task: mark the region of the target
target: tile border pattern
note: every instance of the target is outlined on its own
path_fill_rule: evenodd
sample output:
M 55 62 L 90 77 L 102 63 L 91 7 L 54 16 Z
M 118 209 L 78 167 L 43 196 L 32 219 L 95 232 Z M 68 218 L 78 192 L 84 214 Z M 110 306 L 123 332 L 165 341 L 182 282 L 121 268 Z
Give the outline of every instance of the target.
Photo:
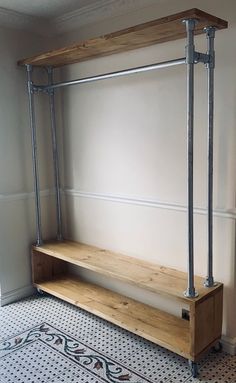
M 127 382 L 139 383 L 144 381 L 148 383 L 152 381 L 138 373 L 123 365 L 118 361 L 113 359 L 94 349 L 90 346 L 72 337 L 67 335 L 63 332 L 44 322 L 24 332 L 14 336 L 0 343 L 0 358 L 4 358 L 9 354 L 19 350 L 37 341 L 43 342 L 45 344 L 53 350 L 67 358 L 81 368 L 93 374 L 95 378 L 99 379 L 104 382 L 110 383 Z

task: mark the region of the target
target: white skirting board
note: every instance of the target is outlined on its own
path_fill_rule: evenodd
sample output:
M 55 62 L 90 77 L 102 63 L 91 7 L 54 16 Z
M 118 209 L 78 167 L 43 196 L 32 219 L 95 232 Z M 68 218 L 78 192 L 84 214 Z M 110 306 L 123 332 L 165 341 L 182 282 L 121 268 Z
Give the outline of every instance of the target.
M 10 291 L 6 293 L 1 294 L 0 299 L 0 305 L 1 307 L 8 304 L 15 302 L 23 298 L 30 296 L 34 294 L 36 290 L 35 289 L 32 285 L 28 285 L 21 288 Z
M 230 354 L 231 355 L 236 355 L 236 336 L 235 338 L 231 338 L 223 335 L 221 341 L 223 348 L 223 350 Z

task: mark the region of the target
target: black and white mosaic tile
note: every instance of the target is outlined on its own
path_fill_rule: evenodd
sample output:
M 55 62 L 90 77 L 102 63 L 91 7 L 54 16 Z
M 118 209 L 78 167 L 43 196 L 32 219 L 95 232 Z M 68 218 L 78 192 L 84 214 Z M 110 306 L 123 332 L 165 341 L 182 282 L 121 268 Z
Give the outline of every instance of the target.
M 35 296 L 16 303 L 0 308 L 0 383 L 56 383 L 63 382 L 68 383 L 77 382 L 92 383 L 111 382 L 152 383 L 156 382 L 181 383 L 199 382 L 212 383 L 236 383 L 236 357 L 230 356 L 223 352 L 216 354 L 209 354 L 199 365 L 199 379 L 192 378 L 186 360 L 158 346 L 71 305 L 50 296 Z
M 0 359 L 5 370 L 10 372 L 11 376 L 10 381 L 16 381 L 23 383 L 27 377 L 27 381 L 32 383 L 36 381 L 46 382 L 56 378 L 56 376 L 70 369 L 71 366 L 76 366 L 81 370 L 90 374 L 98 381 L 113 382 L 128 381 L 132 383 L 144 382 L 142 375 L 134 372 L 123 365 L 84 343 L 68 335 L 46 323 L 44 323 L 7 340 L 0 344 Z M 32 369 L 32 374 L 29 373 Z

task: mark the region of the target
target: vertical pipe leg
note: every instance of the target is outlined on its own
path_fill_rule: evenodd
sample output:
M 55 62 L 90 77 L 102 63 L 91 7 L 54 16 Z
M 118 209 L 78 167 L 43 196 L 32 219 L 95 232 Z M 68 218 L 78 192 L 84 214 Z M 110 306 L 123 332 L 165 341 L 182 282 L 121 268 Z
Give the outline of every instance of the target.
M 32 150 L 33 172 L 34 180 L 35 200 L 36 222 L 36 246 L 40 246 L 43 242 L 42 239 L 41 218 L 40 195 L 39 183 L 38 164 L 37 151 L 36 134 L 35 113 L 34 98 L 32 78 L 32 65 L 26 65 L 27 73 L 27 85 L 29 104 L 30 124 L 31 132 Z
M 58 154 L 57 143 L 56 130 L 55 107 L 55 102 L 54 91 L 52 88 L 49 92 L 50 114 L 51 125 L 52 147 L 53 156 L 54 172 L 55 183 L 56 193 L 56 203 L 57 225 L 57 239 L 61 241 L 63 239 L 62 232 L 62 216 L 61 212 L 60 189 L 59 167 Z M 53 84 L 53 71 L 52 67 L 47 67 L 48 73 L 48 84 L 51 85 Z
M 206 287 L 210 287 L 214 286 L 213 269 L 213 147 L 214 111 L 214 79 L 215 57 L 214 47 L 215 29 L 214 27 L 208 27 L 204 30 L 206 31 L 207 45 L 207 53 L 210 59 L 208 64 L 206 64 L 207 72 L 208 94 L 208 265 L 207 276 L 204 284 Z
M 189 365 L 191 373 L 193 378 L 197 378 L 198 374 L 198 367 L 197 363 L 192 361 L 193 360 L 189 360 Z
M 186 53 L 187 75 L 187 145 L 188 161 L 187 165 L 188 179 L 187 193 L 188 203 L 188 283 L 187 290 L 183 293 L 187 297 L 193 297 L 197 296 L 194 285 L 194 241 L 193 218 L 193 149 L 194 127 L 194 50 L 195 52 L 194 43 L 194 36 L 195 20 L 190 19 L 184 21 L 186 25 L 187 37 Z

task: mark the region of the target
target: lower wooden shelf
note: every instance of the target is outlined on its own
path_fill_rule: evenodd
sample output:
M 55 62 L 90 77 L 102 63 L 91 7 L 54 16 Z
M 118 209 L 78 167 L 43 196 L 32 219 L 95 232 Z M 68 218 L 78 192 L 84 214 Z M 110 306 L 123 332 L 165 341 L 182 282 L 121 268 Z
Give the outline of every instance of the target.
M 190 359 L 190 330 L 189 321 L 174 316 L 147 305 L 113 292 L 109 290 L 93 284 L 82 281 L 76 277 L 68 275 L 64 275 L 49 281 L 35 283 L 36 287 L 55 296 L 71 303 L 117 325 L 145 338 L 185 357 Z
M 73 243 L 67 241 L 59 244 L 51 243 L 38 248 L 32 247 L 32 271 L 34 285 L 40 289 L 73 304 L 174 352 L 194 362 L 198 361 L 203 354 L 220 339 L 222 326 L 223 294 L 223 286 L 220 282 L 214 287 L 209 289 L 202 287 L 198 298 L 182 299 L 185 282 L 185 275 L 179 271 L 165 268 L 138 260 L 136 265 L 134 258 L 126 257 L 85 245 Z M 170 314 L 96 285 L 82 281 L 77 277 L 70 275 L 70 264 L 76 265 L 77 268 L 86 269 L 118 279 L 159 294 L 163 294 L 169 298 L 178 301 L 180 305 L 187 302 L 189 309 L 187 313 L 188 320 Z M 174 286 L 177 286 L 175 294 Z

